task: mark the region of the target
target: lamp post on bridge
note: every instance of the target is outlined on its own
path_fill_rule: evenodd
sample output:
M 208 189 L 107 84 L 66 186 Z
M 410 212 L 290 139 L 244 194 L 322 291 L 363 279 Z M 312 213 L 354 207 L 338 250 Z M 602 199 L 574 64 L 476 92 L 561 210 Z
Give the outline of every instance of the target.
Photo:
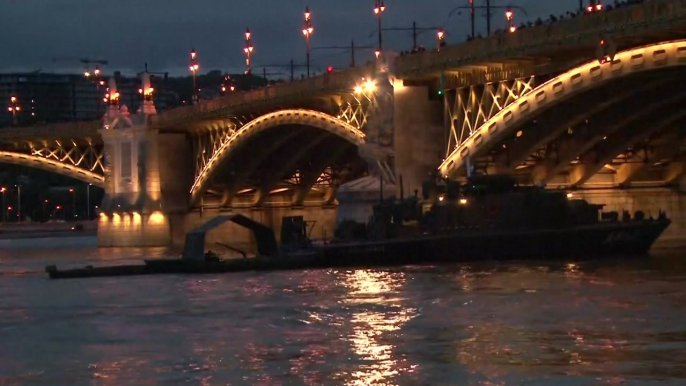
M 105 81 L 101 77 L 101 72 L 100 67 L 96 66 L 93 71 L 92 76 L 95 83 L 98 95 L 100 91 L 100 87 L 105 85 Z M 96 115 L 99 116 L 100 114 L 101 105 L 100 98 L 98 98 L 96 106 Z M 90 79 L 91 74 L 87 68 L 84 73 L 84 78 Z
M 21 185 L 15 185 L 16 188 L 17 186 L 17 201 L 18 199 L 17 206 L 17 221 L 20 222 L 21 222 Z
M 5 223 L 6 223 L 7 219 L 6 220 L 5 201 L 5 192 L 8 190 L 4 187 L 2 187 L 1 189 L 0 187 L 0 191 L 2 194 L 2 222 Z
M 589 6 L 584 10 L 589 13 L 599 12 L 603 10 L 603 6 L 600 0 L 589 0 Z M 584 11 L 583 6 L 583 0 L 580 0 L 580 4 L 581 12 L 583 12 Z
M 444 42 L 445 36 L 445 32 L 441 29 L 440 28 L 437 32 L 437 51 L 441 51 L 440 50 Z
M 378 59 L 383 49 L 382 40 L 382 14 L 385 12 L 386 8 L 383 0 L 375 0 L 375 5 L 373 9 L 374 14 L 378 17 L 378 50 L 376 55 L 377 59 Z
M 76 193 L 74 188 L 70 188 L 68 192 L 72 193 L 72 208 L 73 214 L 72 212 L 73 218 L 75 220 L 77 216 L 76 213 L 76 200 L 75 195 Z
M 190 57 L 191 59 L 189 68 L 192 73 L 193 83 L 193 89 L 192 100 L 194 104 L 198 102 L 198 98 L 196 78 L 196 74 L 199 68 L 199 66 L 197 62 L 197 54 L 196 52 L 193 48 L 190 53 Z
M 509 9 L 505 12 L 506 21 L 508 22 L 508 30 L 511 34 L 512 33 L 516 31 L 516 26 L 514 26 L 513 21 L 513 16 L 514 16 L 513 12 Z
M 221 88 L 222 93 L 225 93 L 229 91 L 231 92 L 235 92 L 236 91 L 236 87 L 231 78 L 229 74 L 225 74 Z
M 90 196 L 90 188 L 92 185 L 90 182 L 87 186 L 87 220 L 91 221 L 91 217 Z
M 249 28 L 247 28 L 245 34 L 245 44 L 244 51 L 246 55 L 246 69 L 245 74 L 250 76 L 251 72 L 251 55 L 253 51 L 254 48 L 251 43 L 251 33 Z
M 8 111 L 12 113 L 12 117 L 13 125 L 17 126 L 17 113 L 22 110 L 19 104 L 16 96 L 11 96 L 10 99 L 10 104 L 8 107 Z
M 310 37 L 313 33 L 313 29 L 311 21 L 311 17 L 312 15 L 307 6 L 306 7 L 304 14 L 305 25 L 302 31 L 305 37 L 306 41 L 306 56 L 307 76 L 309 79 L 310 75 Z

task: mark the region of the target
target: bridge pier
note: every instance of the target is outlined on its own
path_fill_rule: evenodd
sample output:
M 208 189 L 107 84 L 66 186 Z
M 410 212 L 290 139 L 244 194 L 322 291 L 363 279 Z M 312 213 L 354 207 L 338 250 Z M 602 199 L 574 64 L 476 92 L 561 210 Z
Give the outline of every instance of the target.
M 440 163 L 445 148 L 443 126 L 443 108 L 442 101 L 431 101 L 429 86 L 408 86 L 400 79 L 389 77 L 387 73 L 377 77 L 377 91 L 374 105 L 364 130 L 367 136 L 366 143 L 359 152 L 368 162 L 373 175 L 346 183 L 339 188 L 337 193 L 338 209 L 337 222 L 352 220 L 359 222 L 366 222 L 372 214 L 372 207 L 381 197 L 400 196 L 400 175 L 406 197 L 413 195 L 415 190 L 421 195 L 422 186 Z M 385 162 L 390 166 L 390 174 L 379 166 Z M 383 188 L 378 179 L 384 179 Z
M 443 106 L 442 101 L 431 101 L 429 88 L 425 86 L 405 86 L 402 80 L 396 79 L 394 83 L 394 159 L 396 175 L 402 175 L 406 195 L 411 194 L 417 189 L 421 195 L 422 183 L 427 180 L 430 174 L 436 170 L 436 165 L 440 164 L 445 150 L 443 123 Z
M 126 106 L 119 107 L 117 89 L 113 79 L 110 83 L 110 106 L 104 118 L 104 124 L 100 132 L 104 143 L 105 165 L 105 195 L 100 206 L 98 229 L 98 245 L 102 247 L 146 247 L 171 245 L 174 232 L 180 232 L 179 225 L 188 208 L 187 176 L 192 175 L 193 162 L 190 147 L 184 134 L 164 133 L 148 125 L 151 117 L 156 114 L 149 77 L 145 74 L 142 87 L 144 100 L 140 110 L 135 114 L 130 114 Z
M 102 247 L 139 247 L 166 246 L 171 245 L 176 234 L 185 234 L 184 217 L 188 210 L 188 196 L 187 187 L 189 183 L 184 176 L 192 175 L 191 171 L 183 169 L 193 168 L 189 147 L 184 134 L 161 133 L 143 128 L 131 128 L 127 130 L 102 131 L 103 138 L 107 154 L 107 167 L 110 171 L 108 177 L 98 225 L 98 245 Z

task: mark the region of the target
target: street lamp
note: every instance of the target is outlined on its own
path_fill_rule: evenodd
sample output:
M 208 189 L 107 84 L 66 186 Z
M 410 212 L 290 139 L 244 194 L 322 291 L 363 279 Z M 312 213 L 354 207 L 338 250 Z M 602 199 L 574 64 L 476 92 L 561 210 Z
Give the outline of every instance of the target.
M 222 93 L 233 92 L 237 91 L 236 90 L 236 86 L 235 85 L 228 74 L 225 74 L 221 87 L 221 88 Z
M 15 185 L 16 188 L 17 186 L 17 198 L 18 202 L 17 203 L 17 212 L 18 222 L 22 221 L 21 220 L 21 185 Z
M 2 222 L 5 223 L 6 221 L 5 202 L 5 193 L 7 189 L 5 187 L 1 187 L 3 188 L 0 188 L 0 192 L 2 193 Z
M 385 11 L 386 8 L 383 0 L 375 0 L 375 5 L 373 9 L 374 14 L 378 17 L 378 30 L 379 28 L 378 37 L 378 54 L 376 54 L 377 60 L 380 55 L 383 48 L 382 43 L 382 15 Z
M 199 66 L 197 62 L 197 54 L 196 52 L 193 48 L 190 53 L 190 57 L 191 59 L 189 68 L 192 73 L 193 83 L 193 90 L 192 99 L 195 104 L 198 100 L 197 88 L 196 79 L 196 74 L 199 68 Z
M 590 4 L 586 9 L 587 12 L 589 13 L 598 12 L 603 10 L 603 6 L 601 2 L 599 1 L 596 2 L 596 0 L 590 0 Z
M 505 13 L 505 16 L 508 23 L 508 29 L 510 33 L 512 33 L 516 31 L 516 27 L 513 23 L 513 15 L 514 15 L 512 10 L 508 9 Z
M 440 51 L 440 49 L 442 46 L 444 42 L 445 37 L 445 33 L 443 29 L 439 29 L 437 32 L 437 44 L 438 46 L 437 51 Z
M 313 33 L 313 29 L 311 21 L 311 17 L 312 15 L 307 5 L 304 14 L 304 19 L 305 23 L 304 27 L 302 31 L 306 39 L 306 56 L 307 76 L 309 79 L 310 73 L 310 37 Z
M 108 88 L 104 98 L 103 97 L 103 102 L 108 102 L 112 106 L 118 106 L 120 95 L 120 93 L 115 90 L 111 90 Z
M 91 212 L 90 203 L 90 188 L 92 185 L 90 182 L 87 186 L 87 220 L 91 221 L 91 217 L 90 210 Z
M 252 52 L 254 48 L 251 44 L 251 33 L 249 28 L 247 28 L 245 34 L 245 42 L 246 44 L 244 48 L 244 51 L 246 55 L 246 69 L 245 74 L 248 75 L 251 73 L 251 64 L 250 60 Z
M 12 113 L 13 121 L 13 125 L 17 125 L 17 113 L 22 110 L 21 109 L 20 105 L 18 104 L 18 100 L 16 96 L 11 96 L 10 99 L 10 104 L 8 107 L 8 111 Z
M 75 193 L 75 189 L 70 187 L 69 192 L 72 193 L 73 209 L 72 207 L 73 213 L 73 219 L 75 220 L 77 216 L 76 215 L 76 204 Z
M 100 78 L 101 70 L 96 66 L 91 74 L 87 67 L 84 73 L 84 79 L 90 79 L 92 75 L 95 83 L 97 91 L 99 95 L 100 86 L 105 86 L 105 81 Z M 96 115 L 100 116 L 101 103 L 99 98 L 96 105 Z

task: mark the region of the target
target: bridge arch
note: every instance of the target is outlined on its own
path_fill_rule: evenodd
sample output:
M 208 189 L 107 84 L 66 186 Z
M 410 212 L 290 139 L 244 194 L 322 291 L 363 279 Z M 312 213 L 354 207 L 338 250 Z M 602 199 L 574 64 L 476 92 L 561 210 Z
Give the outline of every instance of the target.
M 105 178 L 101 175 L 85 169 L 43 157 L 21 153 L 4 151 L 0 151 L 0 163 L 4 163 L 36 168 L 63 175 L 75 179 L 92 184 L 99 187 L 104 187 L 105 183 Z
M 356 146 L 362 146 L 365 142 L 365 134 L 359 129 L 343 121 L 324 113 L 312 110 L 300 109 L 286 109 L 266 114 L 251 121 L 233 133 L 229 139 L 215 152 L 205 166 L 198 174 L 191 188 L 191 204 L 196 203 L 200 197 L 208 188 L 210 182 L 224 160 L 230 157 L 236 148 L 252 137 L 261 132 L 287 125 L 297 125 L 310 127 L 333 134 L 348 141 Z
M 611 80 L 649 71 L 686 65 L 686 40 L 675 40 L 626 50 L 618 53 L 612 61 L 602 65 L 596 60 L 578 66 L 544 83 L 527 93 L 519 97 L 516 101 L 504 108 L 474 131 L 465 141 L 456 147 L 438 168 L 441 175 L 448 177 L 456 175 L 465 165 L 467 158 L 481 156 L 503 139 L 516 133 L 520 126 L 543 112 L 572 97 L 593 89 Z

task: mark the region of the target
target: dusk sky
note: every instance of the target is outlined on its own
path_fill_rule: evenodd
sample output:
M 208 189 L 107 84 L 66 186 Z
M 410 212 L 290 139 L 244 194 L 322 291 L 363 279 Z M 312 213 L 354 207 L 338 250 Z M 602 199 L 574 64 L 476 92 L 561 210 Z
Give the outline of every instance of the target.
M 105 74 L 119 69 L 128 75 L 142 70 L 146 61 L 151 71 L 169 71 L 175 74 L 187 73 L 188 53 L 192 46 L 198 51 L 202 73 L 215 68 L 231 72 L 240 72 L 244 69 L 243 43 L 245 27 L 249 26 L 253 34 L 254 65 L 287 64 L 291 59 L 303 64 L 305 55 L 305 42 L 301 32 L 305 5 L 310 5 L 315 30 L 312 39 L 312 47 L 347 45 L 354 39 L 357 45 L 376 45 L 376 19 L 372 12 L 374 0 L 123 0 L 111 1 L 89 0 L 1 0 L 0 5 L 0 41 L 4 54 L 0 60 L 0 71 L 82 71 L 79 58 L 104 59 L 111 63 L 104 68 Z M 469 19 L 467 9 L 448 18 L 448 12 L 455 7 L 467 5 L 468 0 L 386 0 L 387 9 L 383 19 L 384 27 L 411 27 L 413 19 L 420 27 L 441 26 L 446 30 L 448 42 L 463 41 L 469 31 Z M 516 5 L 524 8 L 529 16 L 517 12 L 514 20 L 518 23 L 578 8 L 578 0 L 491 0 L 494 6 Z M 343 51 L 312 50 L 312 66 L 321 70 L 330 65 L 341 67 L 348 66 L 349 54 Z M 411 48 L 411 32 L 384 32 L 384 49 L 405 50 Z M 504 9 L 493 10 L 493 29 L 505 26 Z M 432 48 L 435 43 L 435 32 L 424 32 L 420 37 L 420 43 Z M 358 53 L 359 62 L 372 58 L 372 50 Z M 477 17 L 477 30 L 485 34 L 485 18 Z M 486 0 L 476 0 L 478 6 Z

